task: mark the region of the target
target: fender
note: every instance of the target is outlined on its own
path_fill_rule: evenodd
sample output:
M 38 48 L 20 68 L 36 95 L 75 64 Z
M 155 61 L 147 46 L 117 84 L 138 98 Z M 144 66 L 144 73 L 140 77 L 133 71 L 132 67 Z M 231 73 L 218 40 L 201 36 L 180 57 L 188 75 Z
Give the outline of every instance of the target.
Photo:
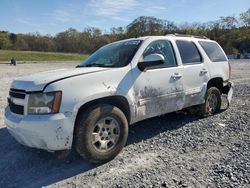
M 70 78 L 84 75 L 98 72 L 109 70 L 110 69 L 105 69 L 107 70 L 103 70 L 93 71 L 91 72 L 78 74 L 65 77 L 58 79 L 55 80 L 47 83 L 44 87 L 42 91 L 45 91 L 46 87 L 47 87 L 51 84 L 62 80 Z

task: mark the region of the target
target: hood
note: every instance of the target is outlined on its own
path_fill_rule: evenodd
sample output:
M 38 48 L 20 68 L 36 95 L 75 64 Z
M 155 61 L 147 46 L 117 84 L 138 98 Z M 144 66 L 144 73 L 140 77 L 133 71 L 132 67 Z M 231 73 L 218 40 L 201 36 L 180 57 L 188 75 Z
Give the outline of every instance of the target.
M 42 91 L 46 85 L 47 85 L 52 82 L 58 81 L 64 79 L 76 76 L 98 72 L 108 70 L 111 68 L 90 67 L 85 67 L 83 68 L 61 69 L 43 72 L 37 73 L 30 75 L 22 77 L 16 79 L 12 82 L 11 87 L 12 89 L 16 89 L 28 91 Z

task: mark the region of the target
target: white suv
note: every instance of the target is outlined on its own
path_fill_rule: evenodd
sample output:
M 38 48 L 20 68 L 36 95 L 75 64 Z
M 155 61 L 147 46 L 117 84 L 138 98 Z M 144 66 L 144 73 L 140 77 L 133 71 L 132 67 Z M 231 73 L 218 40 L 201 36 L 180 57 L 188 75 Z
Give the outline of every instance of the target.
M 5 110 L 5 121 L 8 129 L 18 142 L 27 146 L 44 149 L 49 151 L 68 150 L 74 145 L 78 153 L 92 162 L 105 162 L 112 159 L 119 153 L 126 143 L 128 134 L 128 125 L 145 119 L 194 106 L 199 108 L 199 115 L 209 115 L 219 112 L 221 104 L 221 94 L 228 94 L 228 104 L 232 96 L 231 70 L 229 62 L 221 47 L 214 41 L 201 37 L 173 35 L 166 36 L 153 36 L 129 39 L 109 44 L 101 48 L 94 53 L 85 61 L 76 68 L 50 71 L 27 76 L 13 81 L 9 92 L 8 105 Z

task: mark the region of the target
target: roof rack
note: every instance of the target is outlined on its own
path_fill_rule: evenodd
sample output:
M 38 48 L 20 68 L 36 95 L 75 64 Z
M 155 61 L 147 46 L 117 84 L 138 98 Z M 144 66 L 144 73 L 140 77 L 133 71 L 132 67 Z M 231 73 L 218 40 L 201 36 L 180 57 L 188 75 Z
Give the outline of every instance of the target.
M 191 35 L 181 34 L 175 33 L 173 34 L 168 34 L 165 36 L 172 36 L 185 37 L 190 37 L 204 39 L 210 39 L 205 36 L 199 36 Z

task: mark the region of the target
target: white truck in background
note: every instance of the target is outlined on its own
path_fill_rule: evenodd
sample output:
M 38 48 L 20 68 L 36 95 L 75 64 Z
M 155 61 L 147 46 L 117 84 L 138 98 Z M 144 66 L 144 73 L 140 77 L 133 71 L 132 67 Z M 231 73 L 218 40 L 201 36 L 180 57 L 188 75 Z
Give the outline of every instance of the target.
M 199 109 L 199 114 L 205 116 L 214 114 L 220 111 L 222 94 L 228 94 L 228 104 L 232 97 L 231 69 L 227 58 L 221 47 L 214 41 L 201 37 L 173 35 L 166 36 L 152 36 L 129 39 L 112 43 L 101 48 L 94 53 L 85 61 L 76 68 L 50 71 L 26 76 L 13 81 L 9 92 L 8 105 L 5 110 L 5 121 L 8 130 L 18 142 L 26 146 L 43 149 L 50 151 L 69 150 L 74 146 L 79 154 L 91 161 L 96 163 L 110 161 L 120 152 L 126 143 L 128 134 L 128 125 L 145 119 L 190 107 L 195 107 Z

